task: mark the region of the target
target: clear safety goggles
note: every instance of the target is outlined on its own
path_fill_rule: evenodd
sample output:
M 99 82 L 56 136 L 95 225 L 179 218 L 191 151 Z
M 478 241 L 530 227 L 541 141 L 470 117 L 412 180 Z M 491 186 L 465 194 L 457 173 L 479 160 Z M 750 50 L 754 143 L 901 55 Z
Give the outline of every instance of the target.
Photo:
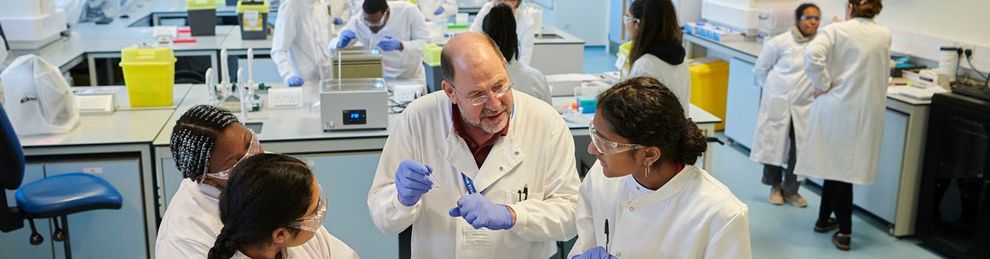
M 510 82 L 509 84 L 503 85 L 491 91 L 491 94 L 486 94 L 484 93 L 469 97 L 468 96 L 467 103 L 473 106 L 479 106 L 483 105 L 491 99 L 499 99 L 506 95 L 512 88 L 513 86 Z M 458 89 L 454 86 L 455 91 Z M 453 86 L 453 84 L 450 85 Z
M 235 163 L 235 164 L 228 168 L 220 171 L 216 173 L 212 173 L 204 172 L 204 175 L 211 178 L 223 180 L 227 180 L 231 171 L 241 162 L 249 157 L 262 153 L 262 149 L 258 138 L 252 129 L 248 129 L 250 133 L 252 138 L 250 142 L 249 146 L 244 156 Z
M 593 123 L 589 123 L 589 129 L 591 138 L 593 146 L 598 152 L 606 155 L 610 155 L 634 150 L 646 147 L 638 144 L 632 144 L 620 143 L 608 140 L 601 136 L 597 131 Z
M 623 22 L 624 24 L 628 24 L 639 23 L 640 21 L 640 19 L 632 17 L 628 15 L 623 15 Z
M 327 199 L 322 187 L 318 185 L 319 187 L 319 200 L 315 212 L 311 215 L 306 216 L 295 221 L 289 227 L 307 231 L 314 232 L 321 227 L 326 216 L 327 210 Z
M 801 21 L 810 20 L 820 21 L 821 19 L 821 17 L 820 16 L 802 15 L 800 18 Z
M 369 27 L 380 27 L 384 26 L 386 22 L 386 18 L 389 16 L 390 10 L 386 10 L 384 15 L 376 22 L 370 22 L 366 20 L 362 17 L 361 21 L 366 25 Z

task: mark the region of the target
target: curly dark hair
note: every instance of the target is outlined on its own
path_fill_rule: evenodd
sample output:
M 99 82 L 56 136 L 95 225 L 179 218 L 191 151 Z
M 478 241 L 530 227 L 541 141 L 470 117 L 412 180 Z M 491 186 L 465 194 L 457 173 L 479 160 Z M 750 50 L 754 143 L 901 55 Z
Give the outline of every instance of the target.
M 659 148 L 663 154 L 658 162 L 668 160 L 693 165 L 701 154 L 706 151 L 707 145 L 705 137 L 697 126 L 690 118 L 686 118 L 685 113 L 676 96 L 664 85 L 656 79 L 648 77 L 636 77 L 621 82 L 598 95 L 598 104 L 597 113 L 610 124 L 617 134 L 637 144 Z

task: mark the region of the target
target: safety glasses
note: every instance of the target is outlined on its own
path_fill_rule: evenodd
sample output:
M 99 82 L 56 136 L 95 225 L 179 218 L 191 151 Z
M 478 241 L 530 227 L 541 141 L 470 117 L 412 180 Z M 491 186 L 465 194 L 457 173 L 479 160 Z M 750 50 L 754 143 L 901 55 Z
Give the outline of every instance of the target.
M 627 15 L 623 15 L 623 22 L 626 24 L 639 23 L 640 21 L 640 19 L 631 17 L 632 16 Z
M 247 150 L 244 156 L 235 163 L 235 164 L 228 168 L 215 173 L 204 172 L 205 177 L 203 179 L 207 177 L 223 180 L 227 180 L 231 171 L 241 162 L 249 157 L 262 153 L 262 149 L 258 138 L 252 129 L 248 129 L 250 133 L 252 138 L 250 142 Z
M 607 155 L 611 155 L 615 154 L 634 150 L 644 148 L 644 146 L 637 144 L 632 144 L 620 143 L 608 140 L 601 136 L 597 131 L 593 123 L 589 123 L 589 129 L 591 138 L 593 146 L 598 152 Z
M 821 17 L 820 16 L 802 15 L 800 18 L 800 20 L 804 21 L 809 20 L 821 21 Z
M 312 215 L 309 215 L 299 219 L 292 223 L 289 227 L 307 231 L 314 232 L 322 225 L 326 215 L 327 211 L 327 199 L 322 187 L 318 185 L 319 187 L 319 200 L 316 209 Z
M 370 22 L 368 21 L 362 17 L 361 21 L 366 25 L 369 27 L 381 27 L 385 25 L 386 19 L 389 16 L 390 10 L 386 10 L 384 15 L 376 22 Z
M 479 106 L 483 105 L 490 99 L 497 99 L 502 98 L 506 94 L 511 91 L 512 87 L 512 83 L 509 83 L 498 87 L 492 90 L 490 94 L 480 93 L 473 96 L 468 97 L 467 103 L 473 106 Z M 458 88 L 452 84 L 451 84 L 456 92 Z

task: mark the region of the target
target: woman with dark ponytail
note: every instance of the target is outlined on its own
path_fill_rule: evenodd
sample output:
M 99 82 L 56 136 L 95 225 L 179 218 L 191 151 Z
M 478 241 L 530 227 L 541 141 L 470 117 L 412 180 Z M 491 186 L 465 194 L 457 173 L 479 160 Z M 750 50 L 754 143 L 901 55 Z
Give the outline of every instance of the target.
M 276 154 L 260 154 L 246 159 L 237 165 L 232 171 L 227 187 L 221 195 L 219 206 L 220 219 L 224 225 L 207 255 L 208 259 L 249 258 L 291 258 L 358 258 L 351 249 L 322 229 L 322 223 L 327 211 L 326 197 L 312 172 L 304 162 L 288 156 Z M 303 246 L 313 242 L 324 245 L 318 246 Z
M 847 6 L 846 21 L 832 24 L 820 30 L 817 36 L 806 47 L 804 55 L 805 71 L 815 91 L 807 126 L 806 138 L 799 150 L 795 174 L 824 179 L 822 191 L 822 200 L 817 221 L 814 225 L 815 232 L 826 233 L 838 228 L 831 241 L 839 250 L 850 250 L 852 235 L 853 184 L 872 185 L 876 179 L 885 118 L 885 107 L 890 65 L 891 32 L 885 27 L 876 23 L 874 19 L 882 9 L 881 0 L 849 0 Z
M 598 108 L 589 131 L 592 141 L 587 151 L 598 158 L 582 183 L 576 219 L 578 238 L 570 257 L 599 259 L 619 256 L 633 258 L 751 258 L 747 206 L 734 196 L 729 189 L 704 170 L 693 165 L 707 147 L 705 137 L 695 123 L 687 118 L 675 94 L 655 78 L 637 77 L 619 83 L 598 96 Z

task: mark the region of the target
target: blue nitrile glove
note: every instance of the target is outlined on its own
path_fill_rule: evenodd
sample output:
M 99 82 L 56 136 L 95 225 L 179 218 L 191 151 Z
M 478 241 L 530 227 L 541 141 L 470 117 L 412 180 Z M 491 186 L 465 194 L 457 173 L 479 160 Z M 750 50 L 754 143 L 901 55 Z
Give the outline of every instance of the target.
M 341 25 L 345 22 L 344 21 L 342 18 L 338 17 L 334 17 L 333 23 L 336 25 Z
M 510 229 L 513 225 L 513 220 L 509 209 L 506 205 L 498 204 L 492 202 L 480 193 L 476 193 L 465 196 L 462 196 L 457 202 L 457 206 L 449 211 L 449 215 L 453 217 L 462 217 L 476 229 L 484 227 L 493 230 L 499 230 Z
M 581 254 L 575 256 L 570 259 L 616 259 L 618 258 L 607 253 L 605 248 L 600 246 L 596 246 L 587 250 Z
M 291 87 L 293 87 L 300 86 L 304 84 L 304 81 L 301 77 L 297 76 L 292 76 L 286 80 L 286 84 Z
M 390 36 L 386 36 L 384 39 L 379 42 L 377 46 L 384 51 L 387 51 L 400 50 L 402 45 L 401 41 L 398 40 Z
M 435 10 L 434 15 L 439 15 L 441 14 L 446 10 L 441 6 L 439 7 Z
M 416 204 L 424 194 L 428 192 L 432 187 L 433 183 L 428 176 L 432 173 L 432 169 L 427 165 L 422 164 L 413 160 L 403 160 L 400 164 L 396 172 L 396 180 L 395 185 L 397 190 L 399 202 L 405 206 L 412 206 Z
M 348 46 L 352 40 L 356 39 L 357 36 L 356 33 L 350 30 L 345 30 L 340 32 L 339 42 L 338 40 L 337 48 L 344 48 Z

